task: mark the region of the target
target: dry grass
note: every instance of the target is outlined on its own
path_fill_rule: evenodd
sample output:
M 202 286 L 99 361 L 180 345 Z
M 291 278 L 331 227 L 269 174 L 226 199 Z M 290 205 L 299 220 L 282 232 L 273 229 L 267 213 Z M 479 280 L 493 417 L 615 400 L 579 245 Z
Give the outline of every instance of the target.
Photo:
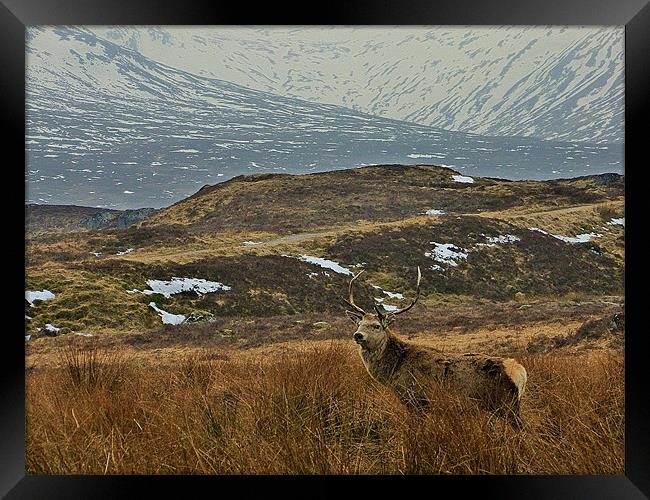
M 497 418 L 477 409 L 473 403 L 442 392 L 432 394 L 433 408 L 426 416 L 409 415 L 389 391 L 370 380 L 357 355 L 338 343 L 306 349 L 299 355 L 229 359 L 213 348 L 180 358 L 174 366 L 145 367 L 120 351 L 96 351 L 92 342 L 76 340 L 61 355 L 59 368 L 32 369 L 27 376 L 27 472 L 41 474 L 127 474 L 131 473 L 174 474 L 272 473 L 327 474 L 387 473 L 392 474 L 430 473 L 437 474 L 623 474 L 624 410 L 623 359 L 616 354 L 592 353 L 571 357 L 548 354 L 529 355 L 519 359 L 528 369 L 529 381 L 521 413 L 526 423 L 523 431 L 516 431 Z

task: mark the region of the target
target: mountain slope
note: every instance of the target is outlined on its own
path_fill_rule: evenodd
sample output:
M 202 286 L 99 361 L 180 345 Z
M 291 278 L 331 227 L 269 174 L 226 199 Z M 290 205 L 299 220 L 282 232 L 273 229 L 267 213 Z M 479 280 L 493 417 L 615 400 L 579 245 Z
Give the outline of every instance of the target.
M 223 79 L 252 88 L 299 99 L 341 105 L 367 113 L 460 131 L 502 136 L 524 135 L 552 140 L 614 142 L 623 141 L 624 50 L 623 29 L 608 27 L 476 27 L 250 28 L 151 28 L 93 27 L 93 32 L 161 62 L 199 75 Z
M 387 165 L 298 176 L 274 174 L 241 177 L 205 189 L 129 228 L 50 234 L 32 238 L 28 242 L 27 291 L 50 290 L 56 297 L 27 309 L 32 331 L 49 323 L 65 329 L 147 329 L 160 327 L 160 318 L 149 303 L 169 313 L 193 318 L 254 317 L 303 314 L 344 314 L 341 299 L 352 273 L 364 268 L 367 272 L 358 290 L 359 304 L 371 308 L 373 298 L 388 307 L 401 305 L 413 291 L 415 265 L 423 269 L 421 308 L 437 311 L 449 304 L 469 304 L 540 299 L 570 302 L 577 298 L 623 295 L 624 245 L 624 178 L 615 174 L 549 181 L 507 181 L 476 177 L 472 184 L 452 180 L 457 173 L 440 167 Z M 166 295 L 146 292 L 153 280 L 168 281 L 176 278 L 217 282 L 228 286 L 212 294 L 188 290 Z
M 27 46 L 27 158 L 28 202 L 85 205 L 116 209 L 166 206 L 193 193 L 201 185 L 253 172 L 282 172 L 299 173 L 323 171 L 377 163 L 419 163 L 425 157 L 474 175 L 489 175 L 540 179 L 608 172 L 622 172 L 622 145 L 559 143 L 524 138 L 488 137 L 455 132 L 364 114 L 349 109 L 278 96 L 215 79 L 201 77 L 156 62 L 133 51 L 107 41 L 82 28 L 29 28 Z

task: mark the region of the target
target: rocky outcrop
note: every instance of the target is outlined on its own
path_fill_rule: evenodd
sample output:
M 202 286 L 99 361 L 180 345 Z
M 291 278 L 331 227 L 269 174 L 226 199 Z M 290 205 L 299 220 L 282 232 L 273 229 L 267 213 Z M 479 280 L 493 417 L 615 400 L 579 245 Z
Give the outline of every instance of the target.
M 120 211 L 105 211 L 99 212 L 88 217 L 79 222 L 79 227 L 83 229 L 95 229 L 112 228 L 123 229 L 131 226 L 145 219 L 157 211 L 156 209 L 150 208 L 137 209 Z

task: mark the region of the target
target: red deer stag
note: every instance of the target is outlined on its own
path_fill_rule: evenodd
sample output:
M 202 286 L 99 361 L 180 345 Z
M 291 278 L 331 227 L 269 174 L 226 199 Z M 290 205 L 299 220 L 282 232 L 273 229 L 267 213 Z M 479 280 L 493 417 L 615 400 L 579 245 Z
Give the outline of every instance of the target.
M 355 275 L 349 283 L 349 297 L 345 302 L 354 310 L 345 312 L 358 325 L 352 339 L 360 345 L 360 354 L 367 371 L 373 379 L 393 389 L 404 404 L 411 408 L 426 408 L 428 404 L 426 388 L 432 382 L 437 383 L 451 391 L 478 401 L 479 406 L 507 419 L 515 428 L 520 426 L 519 408 L 520 400 L 525 388 L 527 377 L 526 369 L 513 359 L 478 354 L 448 355 L 436 349 L 406 342 L 392 333 L 388 328 L 397 316 L 411 309 L 419 299 L 421 274 L 418 266 L 416 298 L 405 308 L 388 312 L 374 305 L 375 312 L 366 312 L 353 301 L 353 283 L 363 271 Z

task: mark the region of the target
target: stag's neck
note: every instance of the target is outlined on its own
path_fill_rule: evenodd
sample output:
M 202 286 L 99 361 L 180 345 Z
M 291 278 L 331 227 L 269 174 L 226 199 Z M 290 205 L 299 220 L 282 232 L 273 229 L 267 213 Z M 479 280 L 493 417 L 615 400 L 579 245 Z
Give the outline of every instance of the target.
M 386 339 L 376 348 L 372 350 L 361 348 L 361 356 L 366 367 L 371 376 L 372 376 L 380 382 L 385 383 L 389 382 L 393 374 L 402 361 L 405 353 L 406 343 L 394 335 L 389 331 Z

